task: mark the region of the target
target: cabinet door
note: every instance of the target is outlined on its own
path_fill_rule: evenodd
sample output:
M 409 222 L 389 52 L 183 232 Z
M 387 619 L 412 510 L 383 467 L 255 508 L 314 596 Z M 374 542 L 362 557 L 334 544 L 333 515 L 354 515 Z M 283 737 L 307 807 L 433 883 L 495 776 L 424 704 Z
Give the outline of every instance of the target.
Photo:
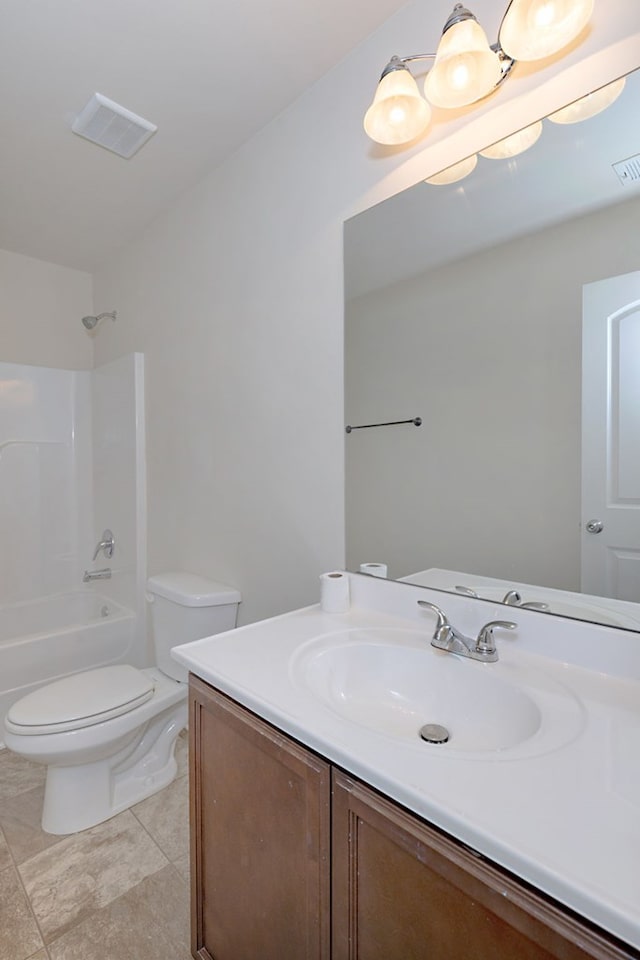
M 334 772 L 333 803 L 333 960 L 560 960 L 584 960 L 588 958 L 615 960 L 637 956 L 618 946 L 465 848 L 342 773 Z
M 207 960 L 327 960 L 330 948 L 329 921 L 329 834 L 330 771 L 327 764 L 200 680 L 191 677 L 190 700 L 192 873 L 192 953 Z

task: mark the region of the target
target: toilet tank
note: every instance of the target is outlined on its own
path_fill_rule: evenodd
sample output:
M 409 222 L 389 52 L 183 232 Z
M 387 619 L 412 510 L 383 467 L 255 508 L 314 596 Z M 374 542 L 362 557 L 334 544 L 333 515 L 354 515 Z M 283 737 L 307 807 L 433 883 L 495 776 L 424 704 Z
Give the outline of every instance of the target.
M 185 681 L 188 675 L 186 670 L 171 657 L 170 652 L 172 647 L 228 630 L 236 626 L 238 605 L 241 600 L 240 592 L 232 587 L 197 575 L 184 572 L 169 572 L 148 578 L 147 589 L 149 597 L 156 663 L 162 672 L 177 680 Z

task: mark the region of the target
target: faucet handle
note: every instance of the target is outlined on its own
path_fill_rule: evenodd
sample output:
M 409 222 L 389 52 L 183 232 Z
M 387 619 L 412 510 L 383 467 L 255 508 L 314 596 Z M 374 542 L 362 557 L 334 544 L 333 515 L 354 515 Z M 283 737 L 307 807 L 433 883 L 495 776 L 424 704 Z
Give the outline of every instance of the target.
M 496 653 L 496 645 L 493 631 L 497 628 L 512 630 L 517 628 L 517 624 L 511 621 L 495 620 L 489 622 L 482 627 L 478 635 L 475 648 L 476 652 L 485 655 L 491 655 Z
M 93 556 L 93 562 L 97 559 L 99 552 L 103 551 L 104 555 L 107 559 L 111 559 L 113 555 L 115 543 L 114 536 L 110 529 L 105 529 L 102 534 L 102 540 L 97 544 Z
M 418 600 L 417 604 L 422 607 L 430 609 L 432 612 L 436 613 L 438 620 L 436 627 L 436 632 L 444 627 L 448 627 L 449 623 L 445 614 L 438 606 L 430 602 L 423 600 Z
M 516 606 L 520 605 L 522 601 L 522 597 L 520 593 L 514 589 L 510 589 L 505 595 L 501 602 L 506 605 Z
M 479 598 L 479 594 L 474 590 L 468 587 L 461 585 L 455 585 L 455 591 L 464 595 L 476 598 Z
M 545 612 L 549 612 L 549 606 L 547 603 L 538 601 L 523 601 L 521 594 L 517 590 L 513 589 L 506 593 L 502 601 L 505 605 L 516 606 L 523 608 Z

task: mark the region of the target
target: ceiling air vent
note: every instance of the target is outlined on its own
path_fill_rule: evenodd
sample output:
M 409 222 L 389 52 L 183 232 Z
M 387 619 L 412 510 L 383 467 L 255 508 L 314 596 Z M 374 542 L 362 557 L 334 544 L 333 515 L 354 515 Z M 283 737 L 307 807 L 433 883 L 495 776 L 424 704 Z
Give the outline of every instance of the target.
M 640 181 L 640 154 L 631 157 L 613 164 L 613 168 L 622 184 L 625 184 Z
M 144 119 L 100 94 L 96 92 L 72 124 L 73 132 L 127 159 L 133 156 L 138 149 L 156 132 L 157 126 Z

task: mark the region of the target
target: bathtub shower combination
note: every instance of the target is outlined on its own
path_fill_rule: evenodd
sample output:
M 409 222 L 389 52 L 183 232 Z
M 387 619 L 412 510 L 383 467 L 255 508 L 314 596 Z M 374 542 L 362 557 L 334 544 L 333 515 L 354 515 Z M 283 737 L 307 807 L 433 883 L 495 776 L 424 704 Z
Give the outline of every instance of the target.
M 0 362 L 0 526 L 4 542 L 12 547 L 0 553 L 0 744 L 4 738 L 2 720 L 14 703 L 48 683 L 96 667 L 127 662 L 142 665 L 148 662 L 144 600 L 145 574 L 144 377 L 142 354 L 133 354 L 91 370 L 73 371 Z M 115 533 L 115 550 L 93 557 L 104 531 Z M 109 579 L 92 576 L 109 566 Z

